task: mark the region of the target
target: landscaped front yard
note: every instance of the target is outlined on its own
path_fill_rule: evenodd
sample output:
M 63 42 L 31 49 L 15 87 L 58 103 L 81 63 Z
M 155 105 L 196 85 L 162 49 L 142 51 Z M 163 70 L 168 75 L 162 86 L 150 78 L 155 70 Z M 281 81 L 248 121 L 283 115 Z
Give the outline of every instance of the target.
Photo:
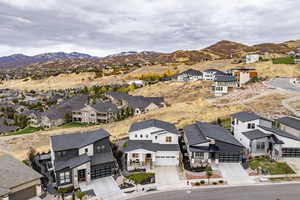
M 259 168 L 260 168 L 268 174 L 272 175 L 287 174 L 295 174 L 295 172 L 293 170 L 287 163 L 283 162 L 272 161 L 271 159 L 264 157 L 260 157 L 262 158 L 254 158 L 249 160 L 249 165 L 252 170 L 256 170 Z
M 133 174 L 125 177 L 128 179 L 134 181 L 135 184 L 144 184 L 151 183 L 151 179 L 155 180 L 153 179 L 155 179 L 155 174 L 153 173 L 136 173 L 138 174 Z

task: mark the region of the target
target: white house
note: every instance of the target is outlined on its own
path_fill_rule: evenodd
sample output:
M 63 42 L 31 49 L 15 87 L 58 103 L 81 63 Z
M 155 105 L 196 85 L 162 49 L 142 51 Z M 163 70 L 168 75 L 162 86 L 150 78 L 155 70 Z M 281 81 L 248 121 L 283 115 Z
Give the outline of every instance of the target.
M 233 133 L 235 138 L 245 146 L 248 151 L 249 155 L 255 156 L 268 155 L 275 159 L 280 159 L 283 157 L 300 157 L 300 137 L 293 134 L 289 132 L 273 127 L 271 120 L 265 118 L 260 116 L 253 113 L 245 112 L 242 112 L 231 115 L 231 129 Z
M 234 88 L 238 87 L 237 81 L 235 77 L 230 75 L 216 75 L 214 79 L 214 85 L 213 83 L 211 92 L 216 96 L 221 96 L 228 93 L 228 92 L 233 90 Z
M 178 81 L 186 82 L 190 82 L 200 80 L 204 79 L 203 78 L 203 73 L 200 71 L 192 69 L 188 69 L 190 70 L 187 70 L 181 73 L 174 76 L 174 78 Z
M 212 80 L 210 81 L 214 80 L 215 76 L 218 75 L 225 75 L 227 74 L 219 70 L 215 69 L 208 69 L 204 71 L 203 72 L 203 80 Z
M 251 79 L 256 78 L 257 78 L 257 73 L 255 68 L 253 67 L 251 67 L 239 66 L 229 70 L 229 72 L 231 75 L 236 77 L 238 85 L 240 86 L 250 81 Z
M 129 135 L 128 146 L 124 150 L 126 154 L 127 162 L 126 161 L 128 171 L 136 169 L 144 169 L 147 171 L 152 171 L 155 166 L 178 166 L 180 157 L 180 150 L 178 142 L 178 133 L 175 125 L 170 123 L 154 119 L 139 122 L 132 124 L 129 130 Z
M 260 55 L 258 54 L 249 54 L 247 55 L 246 56 L 246 61 L 247 65 L 249 63 L 254 63 L 259 61 Z

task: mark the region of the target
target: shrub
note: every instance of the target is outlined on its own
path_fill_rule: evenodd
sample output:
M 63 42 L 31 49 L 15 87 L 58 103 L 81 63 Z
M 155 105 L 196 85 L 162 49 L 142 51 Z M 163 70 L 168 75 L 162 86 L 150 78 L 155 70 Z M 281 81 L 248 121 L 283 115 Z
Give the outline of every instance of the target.
M 205 184 L 205 182 L 206 181 L 202 180 L 201 179 L 200 184 Z
M 217 182 L 213 182 L 213 185 L 217 185 L 218 183 Z
M 202 184 L 199 182 L 195 182 L 196 187 L 197 186 L 200 186 Z
M 223 180 L 219 180 L 219 183 L 222 184 L 225 182 Z

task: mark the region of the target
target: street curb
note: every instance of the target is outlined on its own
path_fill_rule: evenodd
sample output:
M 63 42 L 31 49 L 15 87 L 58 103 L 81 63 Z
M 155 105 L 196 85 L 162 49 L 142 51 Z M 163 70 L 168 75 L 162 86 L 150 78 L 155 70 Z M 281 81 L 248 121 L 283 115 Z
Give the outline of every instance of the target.
M 135 195 L 128 197 L 123 198 L 122 200 L 126 200 L 130 199 L 137 198 L 154 194 L 164 193 L 165 192 L 179 191 L 188 190 L 186 191 L 199 190 L 211 189 L 228 188 L 245 187 L 249 187 L 254 186 L 252 187 L 259 186 L 268 186 L 281 185 L 285 185 L 300 184 L 300 181 L 289 181 L 291 182 L 286 182 L 268 183 L 270 182 L 262 183 L 247 184 L 239 185 L 223 185 L 211 186 L 195 187 L 185 186 L 187 187 L 168 189 L 160 190 L 147 193 L 143 193 Z

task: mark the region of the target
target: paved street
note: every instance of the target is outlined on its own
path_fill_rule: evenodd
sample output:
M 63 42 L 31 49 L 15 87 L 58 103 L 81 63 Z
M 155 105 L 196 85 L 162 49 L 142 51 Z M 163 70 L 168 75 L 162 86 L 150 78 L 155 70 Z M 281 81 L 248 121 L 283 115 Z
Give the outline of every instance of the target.
M 281 89 L 292 92 L 300 92 L 300 88 L 298 88 L 292 85 L 293 84 L 289 81 L 292 79 L 288 78 L 276 78 L 266 84 L 268 85 L 275 88 Z
M 224 188 L 206 189 L 186 190 L 178 191 L 174 191 L 159 193 L 155 193 L 144 196 L 138 198 L 134 198 L 131 200 L 201 200 L 261 200 L 298 200 L 300 195 L 300 184 L 289 184 L 285 185 L 280 185 L 264 186 L 262 185 L 258 186 L 232 187 Z

